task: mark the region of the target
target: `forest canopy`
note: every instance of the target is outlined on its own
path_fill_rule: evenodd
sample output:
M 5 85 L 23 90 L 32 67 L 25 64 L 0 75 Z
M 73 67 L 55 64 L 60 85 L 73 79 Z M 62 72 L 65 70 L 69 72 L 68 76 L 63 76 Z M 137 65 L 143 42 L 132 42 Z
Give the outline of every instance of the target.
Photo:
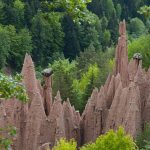
M 79 56 L 80 52 L 84 52 L 92 44 L 96 51 L 101 51 L 105 52 L 109 48 L 114 46 L 117 40 L 118 36 L 118 25 L 120 20 L 126 19 L 128 28 L 129 38 L 131 40 L 138 37 L 142 34 L 147 34 L 149 30 L 149 7 L 150 2 L 147 0 L 129 0 L 125 1 L 119 0 L 80 0 L 76 1 L 72 0 L 67 1 L 65 0 L 18 0 L 0 0 L 0 35 L 1 40 L 0 49 L 0 55 L 1 59 L 0 68 L 2 68 L 6 66 L 18 71 L 21 68 L 24 56 L 26 52 L 30 53 L 33 57 L 34 61 L 37 66 L 46 67 L 49 63 L 53 63 L 54 59 L 62 56 L 62 55 L 70 61 L 76 59 L 77 56 Z

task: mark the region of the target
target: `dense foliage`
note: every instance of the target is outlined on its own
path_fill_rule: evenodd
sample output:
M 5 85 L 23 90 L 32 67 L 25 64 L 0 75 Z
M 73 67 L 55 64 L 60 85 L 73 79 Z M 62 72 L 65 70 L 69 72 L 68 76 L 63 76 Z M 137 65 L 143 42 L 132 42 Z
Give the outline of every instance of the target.
M 68 141 L 65 139 L 59 139 L 61 140 L 57 142 L 57 145 L 51 150 L 76 150 L 77 148 L 77 143 L 73 140 Z
M 124 129 L 120 127 L 117 131 L 110 130 L 110 131 L 105 134 L 98 137 L 95 143 L 90 143 L 80 148 L 80 150 L 138 150 L 138 149 L 132 138 L 128 135 L 126 135 Z M 67 141 L 63 139 L 61 139 L 58 143 L 53 149 L 54 150 L 76 150 L 76 148 L 77 144 L 72 140 L 71 141 Z
M 21 78 L 22 79 L 20 75 L 17 74 L 13 79 L 11 76 L 6 76 L 0 73 L 0 99 L 2 99 L 6 100 L 12 98 L 16 98 L 24 102 L 26 102 L 28 100 L 28 96 L 27 96 L 25 88 L 21 82 Z
M 129 36 L 132 39 L 138 37 L 142 34 L 146 34 L 149 29 L 149 25 L 150 13 L 148 5 L 150 4 L 148 0 L 128 0 L 124 1 L 120 0 L 77 0 L 79 1 L 70 0 L 68 1 L 64 0 L 0 0 L 0 68 L 8 66 L 15 70 L 19 70 L 21 66 L 24 56 L 26 52 L 30 53 L 33 57 L 36 65 L 44 67 L 53 62 L 57 56 L 64 54 L 64 56 L 70 60 L 75 59 L 82 52 L 86 49 L 92 44 L 96 51 L 106 51 L 108 47 L 112 47 L 116 41 L 118 37 L 118 24 L 120 20 L 124 19 L 128 22 Z
M 126 135 L 124 130 L 123 128 L 119 128 L 118 131 L 114 132 L 115 131 L 111 130 L 104 135 L 101 135 L 101 136 L 97 138 L 96 142 L 91 144 L 87 144 L 87 145 L 82 147 L 81 150 L 109 150 L 107 149 L 112 150 L 135 150 L 137 149 L 136 145 L 133 141 L 133 140 L 130 136 Z
M 70 97 L 70 100 L 71 104 L 75 106 L 76 109 L 80 110 L 80 112 L 82 112 L 87 101 L 90 96 L 93 89 L 100 86 L 100 85 L 104 83 L 109 72 L 111 72 L 114 64 L 113 57 L 114 50 L 113 49 L 109 49 L 108 51 L 104 53 L 104 52 L 95 51 L 94 47 L 91 44 L 90 48 L 86 49 L 84 52 L 80 53 L 79 57 L 74 60 L 70 62 L 62 56 L 62 57 L 56 60 L 51 64 L 49 66 L 54 70 L 53 81 L 53 95 L 54 97 L 59 89 L 61 96 L 63 100 L 65 100 Z
M 144 129 L 142 132 L 140 131 L 137 137 L 136 142 L 136 143 L 140 150 L 149 150 L 150 148 L 150 123 L 146 123 L 148 124 L 145 124 Z

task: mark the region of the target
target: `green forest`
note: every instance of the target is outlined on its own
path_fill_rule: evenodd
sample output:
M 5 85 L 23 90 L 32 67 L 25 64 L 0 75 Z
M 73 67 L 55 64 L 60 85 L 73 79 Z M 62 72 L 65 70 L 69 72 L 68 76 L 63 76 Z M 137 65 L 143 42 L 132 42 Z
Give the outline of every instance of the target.
M 97 52 L 107 52 L 108 48 L 112 47 L 116 44 L 118 36 L 118 27 L 119 21 L 125 19 L 127 22 L 129 38 L 130 41 L 148 33 L 150 24 L 149 21 L 149 10 L 148 8 L 140 12 L 140 8 L 145 5 L 149 6 L 148 0 L 134 0 L 130 1 L 118 0 L 88 0 L 84 1 L 80 0 L 75 1 L 57 0 L 51 0 L 47 1 L 43 0 L 0 0 L 0 33 L 2 38 L 0 46 L 1 58 L 1 69 L 5 66 L 11 67 L 12 69 L 17 71 L 21 68 L 24 56 L 26 52 L 31 54 L 35 63 L 37 67 L 46 67 L 49 63 L 53 63 L 57 59 L 63 57 L 69 59 L 69 61 L 75 60 L 78 56 L 92 45 L 94 50 Z

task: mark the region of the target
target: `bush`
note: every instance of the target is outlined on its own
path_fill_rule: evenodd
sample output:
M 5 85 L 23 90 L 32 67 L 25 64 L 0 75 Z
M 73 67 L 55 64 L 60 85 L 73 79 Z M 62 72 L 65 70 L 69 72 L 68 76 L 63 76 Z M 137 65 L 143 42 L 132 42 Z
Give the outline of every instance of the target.
M 137 135 L 136 143 L 140 150 L 150 150 L 150 123 L 147 123 L 144 128 L 143 132 L 140 132 L 138 136 Z
M 23 102 L 27 102 L 28 101 L 28 97 L 24 86 L 21 82 L 22 82 L 22 77 L 18 74 L 13 78 L 10 76 L 6 76 L 1 73 L 0 74 L 0 100 L 6 100 L 12 98 L 16 98 Z
M 60 140 L 57 144 L 52 150 L 76 150 L 77 148 L 77 143 L 73 140 L 68 141 L 65 139 L 60 139 Z
M 136 145 L 133 141 L 133 140 L 130 136 L 125 134 L 125 132 L 123 128 L 119 128 L 118 131 L 114 132 L 115 131 L 111 130 L 104 135 L 102 135 L 99 137 L 97 139 L 95 143 L 88 144 L 82 147 L 80 150 L 135 150 L 137 149 Z
M 113 130 L 111 130 L 105 134 L 98 137 L 95 143 L 90 143 L 80 148 L 80 150 L 138 150 L 138 149 L 132 138 L 128 135 L 126 135 L 124 129 L 120 127 L 115 133 Z M 75 141 L 74 140 L 68 141 L 64 139 L 61 139 L 57 144 L 52 150 L 77 150 L 77 145 Z M 148 150 L 147 148 L 146 150 Z
M 72 103 L 75 107 L 77 109 L 81 112 L 83 112 L 85 106 L 87 102 L 87 101 L 91 94 L 93 89 L 96 87 L 98 82 L 99 76 L 100 71 L 97 64 L 93 64 L 95 65 L 90 65 L 87 71 L 88 72 L 83 73 L 81 78 L 79 79 L 81 80 L 75 79 L 73 81 L 73 85 L 72 83 L 73 90 L 72 88 L 73 98 L 73 103 Z

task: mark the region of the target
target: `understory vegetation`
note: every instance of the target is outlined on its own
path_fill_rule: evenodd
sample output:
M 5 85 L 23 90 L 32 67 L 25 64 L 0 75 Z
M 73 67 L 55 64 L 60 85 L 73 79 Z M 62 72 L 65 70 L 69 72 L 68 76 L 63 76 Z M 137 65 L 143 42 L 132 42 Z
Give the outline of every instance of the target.
M 139 134 L 135 140 L 133 140 L 133 138 L 126 134 L 123 128 L 121 127 L 116 131 L 111 130 L 106 133 L 105 134 L 98 137 L 95 142 L 92 142 L 81 147 L 80 150 L 149 150 L 150 148 L 150 123 L 146 124 L 144 129 L 143 132 L 139 133 Z M 51 150 L 77 150 L 77 143 L 73 140 L 68 141 L 65 139 L 60 139 L 57 143 L 55 147 Z
M 107 52 L 97 52 L 94 48 L 92 44 L 91 47 L 83 52 L 81 52 L 79 56 L 76 60 L 69 62 L 69 59 L 61 58 L 59 58 L 49 65 L 54 71 L 53 82 L 53 96 L 55 96 L 59 88 L 60 93 L 63 100 L 67 100 L 67 98 L 69 98 L 72 105 L 74 105 L 76 109 L 80 110 L 80 112 L 82 112 L 87 101 L 91 94 L 92 90 L 96 87 L 98 87 L 104 83 L 106 79 L 108 74 L 112 71 L 114 64 L 114 49 L 108 49 Z
M 138 150 L 138 148 L 132 138 L 128 135 L 126 135 L 124 129 L 120 127 L 117 131 L 110 130 L 105 134 L 98 137 L 95 142 L 87 144 L 81 147 L 80 150 Z M 74 140 L 68 141 L 64 139 L 60 139 L 60 140 L 57 144 L 53 149 L 54 150 L 77 150 L 77 144 Z

